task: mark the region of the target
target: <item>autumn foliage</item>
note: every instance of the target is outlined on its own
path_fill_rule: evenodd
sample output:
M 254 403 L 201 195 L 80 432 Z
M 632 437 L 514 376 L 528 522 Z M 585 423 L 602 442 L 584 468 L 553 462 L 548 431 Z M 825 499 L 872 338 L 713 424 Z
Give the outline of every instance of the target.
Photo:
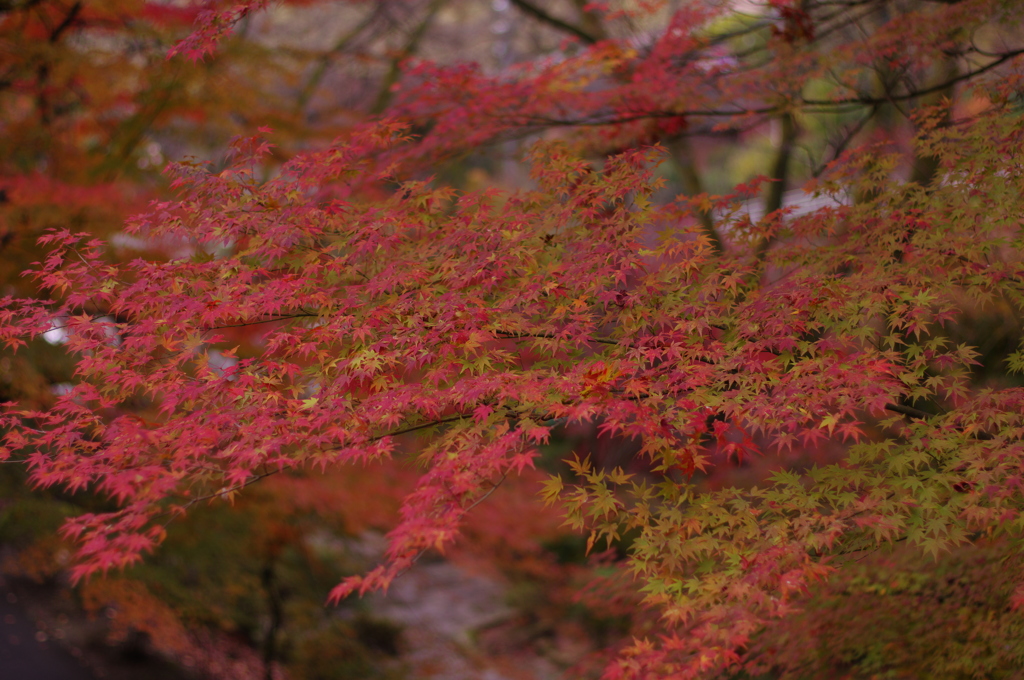
M 419 59 L 411 43 L 394 55 L 398 73 L 374 110 L 353 118 L 336 139 L 276 150 L 277 131 L 264 126 L 232 139 L 223 164 L 179 158 L 165 169 L 174 197 L 157 199 L 122 228 L 135 253 L 63 224 L 44 232 L 28 290 L 6 297 L 0 334 L 10 349 L 59 328 L 75 364 L 73 384 L 43 403 L 8 405 L 1 457 L 25 464 L 35 485 L 98 493 L 117 506 L 69 518 L 63 532 L 77 542 L 76 580 L 134 564 L 162 543 L 167 523 L 210 500 L 234 498 L 267 477 L 308 476 L 412 456 L 420 472 L 400 508 L 383 563 L 336 585 L 330 601 L 385 588 L 428 551 L 450 549 L 471 512 L 505 480 L 535 466 L 545 447 L 575 427 L 633 445 L 627 461 L 575 455 L 541 489 L 595 553 L 617 545 L 634 588 L 652 613 L 605 665 L 604 678 L 708 677 L 742 671 L 800 678 L 802 662 L 784 642 L 794 628 L 832 625 L 810 614 L 846 592 L 875 593 L 855 560 L 882 551 L 909 562 L 971 547 L 1016 564 L 1024 520 L 1024 401 L 1020 323 L 1024 294 L 1024 136 L 1016 7 L 1006 2 L 772 2 L 763 5 L 638 3 L 540 6 L 511 3 L 558 36 L 550 54 L 496 69 Z M 434 176 L 446 162 L 518 139 L 528 140 L 529 189 L 467 188 Z M 177 69 L 202 69 L 230 37 L 237 21 L 263 5 L 209 5 L 172 52 Z M 768 160 L 758 177 L 726 189 L 706 165 L 715 143 L 740 145 L 769 130 Z M 1007 630 L 1019 630 L 1020 573 L 999 584 Z M 988 673 L 1022 663 L 1019 646 L 984 667 Z M 946 587 L 892 577 L 899 593 Z M 409 453 L 412 432 L 424 445 Z

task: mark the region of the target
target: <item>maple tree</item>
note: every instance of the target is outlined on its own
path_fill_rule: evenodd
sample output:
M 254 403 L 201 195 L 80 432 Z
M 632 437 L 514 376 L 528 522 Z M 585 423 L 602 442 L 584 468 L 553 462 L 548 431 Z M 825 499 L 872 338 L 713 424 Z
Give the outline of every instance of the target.
M 273 130 L 234 139 L 224 169 L 185 159 L 167 168 L 179 199 L 159 201 L 124 230 L 162 255 L 115 260 L 103 241 L 73 228 L 49 230 L 34 280 L 49 297 L 8 296 L 0 333 L 10 348 L 60 326 L 76 362 L 74 384 L 49 405 L 12 405 L 5 418 L 5 459 L 25 462 L 35 484 L 103 493 L 119 507 L 68 519 L 64 532 L 79 542 L 76 579 L 134 563 L 163 540 L 167 521 L 210 499 L 230 499 L 263 478 L 391 459 L 402 434 L 427 434 L 418 481 L 403 503 L 383 564 L 341 582 L 330 599 L 385 588 L 426 551 L 452 545 L 467 514 L 509 476 L 534 466 L 540 448 L 568 427 L 592 423 L 602 435 L 636 440 L 636 454 L 622 466 L 577 456 L 543 491 L 596 546 L 619 544 L 648 606 L 658 614 L 605 668 L 605 677 L 694 677 L 739 671 L 799 674 L 800 666 L 774 638 L 817 591 L 853 572 L 847 559 L 902 542 L 932 556 L 965 543 L 1012 556 L 1021 536 L 1021 347 L 1021 88 L 1012 3 L 962 0 L 936 3 L 770 3 L 762 8 L 690 4 L 616 8 L 572 3 L 577 22 L 525 1 L 511 4 L 550 31 L 555 55 L 496 70 L 416 59 L 416 30 L 396 54 L 370 118 L 316 149 L 273 155 Z M 530 152 L 532 189 L 463 191 L 425 175 L 426 169 L 498 141 L 540 137 Z M 748 145 L 767 129 L 775 134 L 762 176 L 711 196 L 710 137 Z M 209 5 L 175 53 L 208 58 L 238 20 L 262 4 Z M 779 464 L 751 483 L 729 484 L 732 469 L 761 459 Z M 1015 613 L 1024 587 L 1002 584 L 999 595 Z M 990 345 L 973 330 L 981 322 L 1003 329 Z M 800 181 L 814 201 L 794 204 L 787 190 Z M 686 191 L 671 201 L 660 192 L 668 176 Z M 787 466 L 793 451 L 816 465 Z M 429 3 L 424 28 L 442 3 Z
M 267 29 L 256 26 L 222 42 L 217 54 L 197 69 L 183 59 L 167 59 L 168 50 L 189 31 L 199 9 L 176 4 L 95 0 L 77 3 L 49 2 L 6 3 L 0 9 L 0 116 L 5 130 L 0 175 L 0 278 L 6 295 L 49 297 L 25 271 L 50 251 L 36 240 L 49 229 L 68 226 L 108 240 L 108 258 L 131 258 L 139 244 L 119 233 L 125 219 L 168 191 L 160 173 L 166 158 L 189 153 L 212 155 L 248 125 L 247 116 L 274 123 L 284 150 L 324 135 L 328 140 L 339 131 L 337 119 L 310 121 L 306 109 L 281 92 L 281 83 L 326 60 L 330 53 L 309 44 L 281 59 L 288 47 L 265 39 Z M 234 527 L 258 524 L 258 530 L 233 532 L 234 542 L 218 535 L 216 545 L 239 557 L 234 561 L 197 559 L 196 527 L 218 527 L 218 518 L 199 513 L 192 524 L 178 524 L 167 546 L 178 554 L 122 579 L 96 580 L 77 593 L 86 611 L 121 613 L 108 638 L 112 649 L 143 639 L 154 656 L 169 655 L 214 677 L 241 677 L 248 670 L 276 665 L 292 630 L 308 620 L 301 606 L 321 604 L 326 582 L 308 576 L 310 570 L 328 581 L 351 570 L 340 563 L 325 571 L 300 544 L 312 531 L 300 510 L 288 521 L 266 511 L 266 505 L 292 509 L 269 489 L 233 509 Z M 68 546 L 54 531 L 66 516 L 110 507 L 102 498 L 55 489 L 31 489 L 23 466 L 0 466 L 0 574 L 43 582 L 54 591 L 65 590 L 60 574 L 67 565 Z M 74 378 L 74 356 L 66 351 L 59 325 L 22 352 L 0 351 L 0 400 L 45 409 Z M 184 607 L 180 588 L 196 573 L 179 568 L 183 557 L 210 582 L 203 599 L 210 607 Z M 254 620 L 253 607 L 283 610 L 266 628 Z M 255 591 L 241 599 L 230 583 L 255 585 Z M 385 31 L 379 19 L 359 34 Z M 147 405 L 130 405 L 138 417 L 148 417 Z M 158 245 L 148 253 L 160 259 L 169 254 Z M 302 85 L 311 90 L 319 80 L 313 73 Z M 238 638 L 251 642 L 255 650 L 239 649 Z M 297 651 L 290 660 L 302 666 L 303 654 Z

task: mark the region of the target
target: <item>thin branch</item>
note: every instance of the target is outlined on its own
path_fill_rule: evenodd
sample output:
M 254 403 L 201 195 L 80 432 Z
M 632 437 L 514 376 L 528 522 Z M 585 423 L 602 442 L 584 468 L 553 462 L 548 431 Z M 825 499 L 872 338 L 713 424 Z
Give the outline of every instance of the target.
M 223 488 L 213 493 L 203 496 L 191 499 L 180 508 L 186 510 L 193 505 L 198 503 L 227 495 L 243 489 L 266 478 L 274 475 L 282 470 L 275 470 L 255 475 L 246 481 L 231 487 Z
M 536 333 L 516 333 L 498 330 L 500 331 L 494 331 L 496 335 L 504 339 L 519 339 L 536 338 L 554 340 L 562 339 L 552 334 Z M 620 345 L 619 341 L 605 338 L 590 338 L 588 342 L 611 345 Z
M 694 161 L 694 153 L 687 137 L 677 137 L 667 143 L 671 159 L 679 172 L 684 191 L 689 196 L 695 196 L 705 193 L 703 186 Z M 724 253 L 724 244 L 716 229 L 711 211 L 697 208 L 696 212 L 702 233 L 707 237 L 711 244 L 713 253 L 717 255 Z
M 571 24 L 548 13 L 542 9 L 525 0 L 510 0 L 512 4 L 523 12 L 564 32 L 569 33 L 579 38 L 584 42 L 588 44 L 594 44 L 598 41 L 597 37 L 589 33 L 580 27 Z
M 954 84 L 971 79 L 988 71 L 1024 53 L 1024 48 L 1004 53 L 998 58 L 986 65 L 977 69 L 963 73 L 939 83 L 922 89 L 913 90 L 903 94 L 877 97 L 868 96 L 829 100 L 802 98 L 801 103 L 807 107 L 823 107 L 827 110 L 832 107 L 843 105 L 876 105 L 908 100 L 947 90 Z
M 594 37 L 598 41 L 605 40 L 609 37 L 601 21 L 599 14 L 590 8 L 591 0 L 572 0 L 580 16 L 581 21 L 580 28 L 585 32 Z
M 502 475 L 497 482 L 493 483 L 490 489 L 486 491 L 483 495 L 464 509 L 465 512 L 469 512 L 488 498 L 499 488 L 508 476 L 508 471 L 502 474 Z
M 71 27 L 76 20 L 82 9 L 82 2 L 74 2 L 67 14 L 61 22 L 52 30 L 48 39 L 50 43 L 56 43 L 63 32 Z
M 344 51 L 378 16 L 378 8 L 373 8 L 355 29 L 341 37 L 330 50 L 320 57 L 312 73 L 301 90 L 297 99 L 297 108 L 303 112 L 310 100 L 326 74 L 330 62 L 335 55 Z
M 713 109 L 652 110 L 641 113 L 619 116 L 610 113 L 604 116 L 597 115 L 587 118 L 560 118 L 535 114 L 518 117 L 521 125 L 576 127 L 593 127 L 618 125 L 652 119 L 685 117 L 694 118 L 740 118 L 765 115 L 779 115 L 786 112 L 787 108 L 779 105 L 751 108 Z M 990 70 L 1024 53 L 1023 48 L 1005 53 L 987 65 L 925 88 L 912 90 L 898 95 L 890 94 L 879 96 L 863 96 L 834 99 L 812 99 L 802 98 L 795 102 L 796 108 L 807 113 L 839 113 L 846 109 L 876 106 L 910 100 L 946 90 L 956 83 L 969 80 Z
M 368 443 L 378 441 L 387 437 L 397 436 L 441 425 L 459 421 L 471 417 L 471 414 L 460 414 L 455 416 L 427 422 L 378 435 L 368 439 L 363 443 Z
M 0 3 L 0 14 L 5 14 L 16 11 L 23 12 L 41 4 L 43 0 L 28 0 L 24 2 L 18 3 L 13 0 L 9 1 L 5 0 Z
M 926 188 L 931 186 L 938 178 L 941 165 L 941 159 L 935 155 L 922 154 L 919 150 L 914 156 L 910 181 Z M 947 89 L 938 91 L 923 99 L 919 106 L 924 107 L 936 106 L 946 100 L 942 117 L 939 123 L 940 128 L 948 126 L 952 117 L 952 109 L 953 87 L 951 84 Z M 956 58 L 947 57 L 940 66 L 941 71 L 947 82 L 956 76 L 959 71 Z
M 438 11 L 445 4 L 446 0 L 434 0 L 428 7 L 425 15 L 418 25 L 414 28 L 403 48 L 393 57 L 388 71 L 383 80 L 376 100 L 371 108 L 371 114 L 378 115 L 383 113 L 390 102 L 393 95 L 392 89 L 400 77 L 402 64 L 414 53 Z
M 887 403 L 884 408 L 887 410 L 918 420 L 927 420 L 931 418 L 935 415 L 919 409 L 901 404 Z M 970 434 L 976 439 L 987 441 L 991 441 L 995 438 L 991 433 L 984 431 L 979 431 Z
M 700 118 L 734 118 L 747 116 L 779 114 L 780 109 L 777 105 L 754 108 L 716 109 L 702 109 L 663 111 L 653 110 L 642 113 L 619 116 L 610 114 L 604 117 L 595 116 L 588 119 L 584 118 L 579 119 L 557 118 L 534 114 L 520 117 L 524 125 L 564 126 L 569 127 L 581 127 L 615 125 L 660 118 L 677 118 L 681 117 Z
M 206 331 L 217 330 L 231 328 L 245 327 L 299 318 L 307 318 L 316 317 L 318 314 L 310 313 L 301 313 L 297 314 L 287 315 L 272 318 L 234 324 L 229 324 L 205 327 L 199 330 Z
M 771 182 L 768 188 L 768 194 L 765 200 L 764 213 L 766 217 L 782 208 L 789 174 L 789 166 L 798 131 L 794 117 L 791 112 L 786 112 L 780 117 L 781 131 L 781 138 L 776 157 L 770 176 Z M 763 260 L 773 240 L 769 237 L 764 237 L 757 245 L 755 249 L 755 255 L 758 261 Z
M 927 420 L 935 415 L 919 409 L 900 404 L 889 403 L 885 405 L 885 409 L 903 415 L 916 419 L 923 420 Z
M 878 112 L 878 106 L 871 106 L 865 116 L 864 116 L 851 128 L 847 130 L 842 140 L 836 143 L 833 151 L 831 161 L 823 163 L 812 172 L 812 177 L 819 177 L 828 165 L 828 163 L 836 160 L 841 156 L 848 146 L 864 128 L 870 120 L 874 118 Z

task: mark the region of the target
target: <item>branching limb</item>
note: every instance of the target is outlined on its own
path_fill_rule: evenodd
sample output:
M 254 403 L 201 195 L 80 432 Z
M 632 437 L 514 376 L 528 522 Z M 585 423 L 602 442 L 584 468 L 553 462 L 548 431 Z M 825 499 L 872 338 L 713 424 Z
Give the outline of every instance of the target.
M 884 406 L 886 410 L 903 415 L 916 420 L 927 420 L 935 416 L 934 414 L 903 404 L 888 403 Z M 990 433 L 985 431 L 980 431 L 971 434 L 976 439 L 986 441 L 994 440 L 994 436 Z
M 920 106 L 925 107 L 939 105 L 945 98 L 946 104 L 940 125 L 947 125 L 951 119 L 954 84 L 959 71 L 956 57 L 946 57 L 939 66 L 941 79 L 949 85 L 943 89 L 935 91 L 922 99 Z M 922 155 L 918 152 L 913 159 L 913 167 L 910 181 L 924 187 L 930 187 L 938 176 L 941 162 L 938 156 L 930 155 Z
M 593 44 L 597 42 L 599 38 L 580 27 L 558 18 L 554 16 L 537 6 L 526 0 L 511 0 L 511 3 L 521 11 L 561 31 L 572 34 L 587 44 Z
M 703 184 L 696 168 L 692 146 L 687 137 L 678 137 L 667 143 L 670 153 L 670 157 L 679 172 L 684 191 L 689 196 L 696 196 L 704 193 Z M 702 233 L 708 238 L 715 254 L 720 254 L 724 252 L 724 244 L 715 227 L 713 215 L 710 211 L 698 208 L 696 212 Z
M 793 114 L 787 111 L 780 117 L 781 137 L 770 176 L 771 181 L 765 201 L 764 214 L 767 216 L 783 207 L 784 194 L 787 188 L 790 162 L 795 146 L 798 130 Z M 756 246 L 755 253 L 757 260 L 762 261 L 772 243 L 772 238 L 765 237 Z
M 538 333 L 516 333 L 498 330 L 494 332 L 498 337 L 506 339 L 519 339 L 534 338 L 556 340 L 561 339 L 552 334 Z M 588 341 L 600 344 L 615 345 L 620 345 L 618 341 L 607 338 L 592 338 Z
M 385 111 L 391 100 L 393 94 L 392 87 L 397 83 L 400 76 L 402 63 L 414 53 L 438 11 L 445 4 L 446 0 L 433 0 L 428 7 L 425 15 L 409 36 L 405 45 L 392 59 L 388 73 L 383 78 L 377 98 L 371 109 L 372 115 L 380 115 Z
M 377 19 L 379 12 L 379 7 L 371 10 L 355 28 L 340 38 L 331 49 L 320 57 L 310 76 L 301 90 L 297 99 L 297 109 L 303 112 L 325 76 L 331 60 L 338 54 L 346 50 L 359 36 L 367 28 Z
M 585 32 L 591 36 L 597 41 L 604 40 L 608 38 L 607 32 L 601 22 L 600 15 L 588 7 L 591 3 L 591 0 L 572 0 L 580 16 L 581 21 L 580 28 Z
M 879 105 L 896 101 L 904 101 L 946 91 L 952 86 L 960 82 L 967 81 L 1017 57 L 1024 54 L 1024 48 L 1004 52 L 989 63 L 976 69 L 960 73 L 934 85 L 919 89 L 914 89 L 898 95 L 882 96 L 861 96 L 829 100 L 825 99 L 802 99 L 801 104 L 818 112 L 830 112 L 836 107 L 847 105 L 854 106 Z

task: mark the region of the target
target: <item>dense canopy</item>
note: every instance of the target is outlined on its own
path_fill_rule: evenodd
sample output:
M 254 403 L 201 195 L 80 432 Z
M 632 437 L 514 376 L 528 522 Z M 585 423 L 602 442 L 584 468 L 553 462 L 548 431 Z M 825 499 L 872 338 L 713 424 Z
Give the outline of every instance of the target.
M 641 594 L 644 611 L 603 669 L 606 678 L 677 678 L 772 672 L 777 677 L 826 677 L 844 664 L 871 673 L 870 663 L 795 651 L 793 641 L 822 631 L 836 597 L 859 618 L 860 559 L 947 559 L 966 547 L 985 557 L 958 579 L 969 584 L 997 558 L 1009 567 L 993 610 L 1008 618 L 984 633 L 985 654 L 896 667 L 900 677 L 1000 676 L 1024 664 L 1019 618 L 1024 465 L 1021 310 L 1024 303 L 1024 143 L 1019 6 L 993 0 L 802 2 L 477 3 L 433 1 L 272 6 L 210 3 L 184 31 L 180 9 L 158 3 L 33 3 L 0 8 L 10 76 L 1 92 L 5 129 L 41 140 L 2 161 L 7 234 L 38 259 L 28 280 L 8 285 L 0 337 L 42 389 L 11 388 L 0 457 L 27 465 L 32 485 L 98 494 L 107 504 L 67 519 L 63 533 L 77 541 L 76 579 L 132 565 L 161 544 L 169 522 L 213 499 L 232 500 L 267 478 L 307 479 L 342 468 L 410 457 L 419 465 L 380 564 L 343 580 L 329 600 L 385 588 L 428 551 L 449 549 L 471 513 L 506 479 L 538 466 L 550 472 L 542 495 L 628 578 L 614 587 Z M 305 13 L 346 18 L 339 38 L 324 49 L 289 39 L 288 24 Z M 62 352 L 74 370 L 54 388 L 39 360 L 31 353 Z M 506 21 L 485 40 L 445 51 L 443 42 L 489 20 Z M 81 69 L 125 69 L 122 91 L 97 92 L 103 79 Z M 159 139 L 182 153 L 167 166 L 167 194 L 147 168 L 164 163 Z M 13 53 L 19 37 L 52 46 L 34 55 Z M 586 455 L 598 439 L 618 443 L 615 456 Z M 225 126 L 238 130 L 225 151 L 215 149 Z M 560 441 L 568 464 L 550 463 Z M 231 94 L 203 82 L 217 74 Z M 48 201 L 65 212 L 47 220 Z

